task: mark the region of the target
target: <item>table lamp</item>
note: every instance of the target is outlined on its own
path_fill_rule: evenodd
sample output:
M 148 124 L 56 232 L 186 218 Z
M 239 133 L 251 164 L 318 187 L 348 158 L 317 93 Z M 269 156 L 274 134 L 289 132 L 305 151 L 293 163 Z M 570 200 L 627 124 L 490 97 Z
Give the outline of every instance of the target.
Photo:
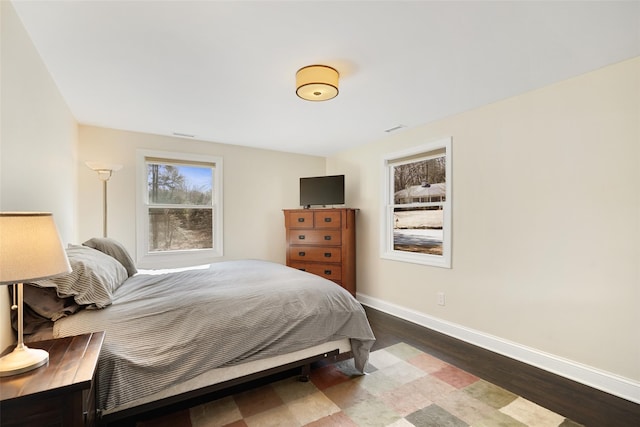
M 38 349 L 31 349 L 24 345 L 23 336 L 23 283 L 55 277 L 72 271 L 51 213 L 25 212 L 0 212 L 0 285 L 14 285 L 14 302 L 15 300 L 15 285 L 17 285 L 17 301 L 12 308 L 17 308 L 18 316 L 17 328 L 18 326 L 17 345 L 13 351 L 0 359 L 0 377 L 15 375 L 37 368 L 47 363 L 49 356 L 46 351 Z

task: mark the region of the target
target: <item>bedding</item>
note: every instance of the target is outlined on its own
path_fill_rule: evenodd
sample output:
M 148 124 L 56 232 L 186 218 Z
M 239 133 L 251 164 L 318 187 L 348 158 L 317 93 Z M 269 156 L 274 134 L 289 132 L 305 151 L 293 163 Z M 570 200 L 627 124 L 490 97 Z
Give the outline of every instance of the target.
M 81 245 L 69 245 L 65 250 L 73 271 L 63 276 L 24 284 L 23 299 L 25 311 L 24 328 L 25 342 L 52 338 L 52 322 L 86 308 L 101 308 L 111 304 L 112 293 L 128 278 L 129 270 L 122 262 L 132 261 L 125 248 L 119 243 L 111 239 L 103 238 L 94 238 Z M 17 331 L 17 324 L 12 327 Z
M 54 325 L 54 336 L 59 337 L 104 330 L 106 334 L 99 366 L 99 408 L 109 411 L 189 380 L 211 370 L 302 350 L 316 345 L 346 338 L 350 340 L 356 368 L 363 372 L 374 337 L 362 307 L 346 290 L 326 279 L 272 262 L 252 260 L 222 262 L 196 268 L 173 271 L 141 271 L 126 280 L 112 292 L 112 304 L 100 310 L 85 310 L 57 320 Z
M 55 321 L 61 318 L 75 313 L 81 309 L 81 306 L 76 303 L 73 297 L 69 297 L 63 298 L 59 297 L 55 288 L 45 288 L 37 286 L 23 286 L 23 304 L 33 310 L 36 315 L 40 317 L 51 321 Z
M 60 298 L 73 297 L 76 303 L 90 308 L 103 308 L 111 304 L 113 294 L 128 277 L 125 267 L 114 258 L 95 249 L 86 246 L 70 245 L 66 249 L 66 253 L 73 272 L 59 277 L 37 281 L 33 284 L 43 288 L 55 288 Z
M 95 237 L 84 242 L 82 245 L 98 250 L 112 257 L 125 267 L 129 278 L 130 277 L 137 273 L 137 269 L 133 260 L 124 246 L 119 242 L 110 238 L 101 238 Z
M 336 350 L 339 354 L 351 352 L 351 345 L 348 337 L 335 341 L 331 341 L 302 350 L 268 358 L 254 360 L 235 365 L 212 369 L 200 375 L 158 392 L 135 400 L 111 410 L 102 410 L 101 415 L 105 425 L 109 425 L 112 421 L 122 419 L 132 415 L 143 413 L 147 410 L 154 410 L 164 405 L 181 401 L 180 396 L 195 397 L 190 393 L 194 390 L 200 391 L 194 396 L 201 396 L 243 383 L 243 378 L 255 379 L 254 374 L 259 373 L 274 373 L 281 372 L 289 367 L 302 367 L 296 363 L 309 358 L 317 360 L 323 355 L 327 356 Z M 276 369 L 283 366 L 282 370 Z

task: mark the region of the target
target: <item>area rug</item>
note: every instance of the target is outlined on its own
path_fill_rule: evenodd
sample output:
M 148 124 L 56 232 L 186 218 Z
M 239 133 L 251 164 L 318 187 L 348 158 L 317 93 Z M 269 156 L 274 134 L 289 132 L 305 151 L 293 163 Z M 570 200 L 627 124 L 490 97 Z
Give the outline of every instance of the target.
M 300 382 L 294 377 L 201 405 L 153 420 L 138 423 L 138 427 L 250 427 L 349 426 L 372 427 L 381 426 L 404 427 L 416 426 L 455 427 L 471 426 L 476 427 L 575 427 L 579 424 L 459 369 L 404 343 L 400 343 L 371 353 L 366 376 L 356 375 L 352 359 L 312 370 L 310 382 Z

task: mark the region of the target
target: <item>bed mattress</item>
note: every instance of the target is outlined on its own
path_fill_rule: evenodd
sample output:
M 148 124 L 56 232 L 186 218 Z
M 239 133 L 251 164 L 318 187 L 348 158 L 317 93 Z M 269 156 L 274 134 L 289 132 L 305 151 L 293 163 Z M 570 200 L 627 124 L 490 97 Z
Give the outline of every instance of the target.
M 183 271 L 142 271 L 126 280 L 114 294 L 112 305 L 100 310 L 86 310 L 56 321 L 53 335 L 57 337 L 102 330 L 107 332 L 99 365 L 99 408 L 106 412 L 127 406 L 194 379 L 214 369 L 228 367 L 299 351 L 332 341 L 349 340 L 357 369 L 363 372 L 374 337 L 362 306 L 346 291 L 334 283 L 323 278 L 278 264 L 259 260 L 239 260 L 222 262 Z

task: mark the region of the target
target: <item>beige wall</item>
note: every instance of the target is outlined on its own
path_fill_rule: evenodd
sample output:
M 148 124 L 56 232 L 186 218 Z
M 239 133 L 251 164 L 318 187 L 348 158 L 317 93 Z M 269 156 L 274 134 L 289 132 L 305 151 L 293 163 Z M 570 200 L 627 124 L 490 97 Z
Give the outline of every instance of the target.
M 125 165 L 123 169 L 114 173 L 108 184 L 108 235 L 122 242 L 132 254 L 136 253 L 135 240 L 136 230 L 135 226 L 136 204 L 135 196 L 136 162 L 136 149 L 143 149 L 222 156 L 223 160 L 224 236 L 224 259 L 257 258 L 285 263 L 285 233 L 282 209 L 299 207 L 298 178 L 308 174 L 323 175 L 325 170 L 325 158 L 272 151 L 179 138 L 115 130 L 89 126 L 80 126 L 79 162 L 78 160 L 80 211 L 78 225 L 80 241 L 102 234 L 102 186 L 95 173 L 84 165 L 84 161 L 98 161 Z
M 51 211 L 63 240 L 66 244 L 76 240 L 76 166 L 77 124 L 25 31 L 10 2 L 2 1 L 0 5 L 1 23 L 1 74 L 0 171 L 0 211 Z M 13 340 L 9 322 L 7 287 L 0 290 L 0 349 L 5 349 Z
M 392 137 L 328 158 L 327 173 L 345 172 L 353 190 L 352 206 L 360 208 L 358 228 L 358 293 L 439 319 L 636 381 L 640 380 L 640 309 L 640 84 L 640 59 L 634 59 L 519 96 L 424 126 L 406 130 Z M 453 138 L 453 269 L 443 269 L 380 259 L 381 155 L 448 136 Z M 436 305 L 436 292 L 446 292 L 446 306 Z
M 79 135 L 76 123 L 9 3 L 3 0 L 0 7 L 2 18 L 0 180 L 0 210 L 52 210 L 65 244 L 101 234 L 101 185 L 94 173 L 83 165 L 88 159 L 124 164 L 109 182 L 109 235 L 122 241 L 135 254 L 135 150 L 141 148 L 215 155 L 224 157 L 225 259 L 252 257 L 284 262 L 284 232 L 281 209 L 298 207 L 298 177 L 305 175 L 346 173 L 348 206 L 360 208 L 358 216 L 358 289 L 362 295 L 549 354 L 612 373 L 636 383 L 640 380 L 640 340 L 638 335 L 640 290 L 640 59 L 632 60 L 434 123 L 401 132 L 386 139 L 324 159 L 167 137 L 82 126 Z M 453 268 L 449 270 L 379 259 L 381 155 L 445 137 L 453 137 Z M 10 343 L 6 292 L 0 292 L 0 348 Z M 446 292 L 447 305 L 435 305 L 438 291 Z

